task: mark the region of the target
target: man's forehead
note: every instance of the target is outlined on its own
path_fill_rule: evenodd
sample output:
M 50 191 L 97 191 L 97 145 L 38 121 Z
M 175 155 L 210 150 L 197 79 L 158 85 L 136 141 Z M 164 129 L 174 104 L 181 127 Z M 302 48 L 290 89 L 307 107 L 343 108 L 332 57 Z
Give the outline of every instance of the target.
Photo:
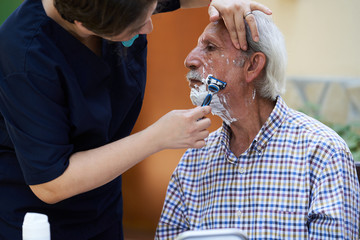
M 221 21 L 215 21 L 217 22 L 213 22 L 209 23 L 202 34 L 199 39 L 200 41 L 213 39 L 214 40 L 215 39 L 220 42 L 224 43 L 228 41 L 230 41 L 230 36 L 223 22 Z
M 208 24 L 204 30 L 204 33 L 217 34 L 221 35 L 221 34 L 225 29 L 226 31 L 226 28 L 223 22 L 224 21 L 215 21 L 217 22 L 212 22 Z

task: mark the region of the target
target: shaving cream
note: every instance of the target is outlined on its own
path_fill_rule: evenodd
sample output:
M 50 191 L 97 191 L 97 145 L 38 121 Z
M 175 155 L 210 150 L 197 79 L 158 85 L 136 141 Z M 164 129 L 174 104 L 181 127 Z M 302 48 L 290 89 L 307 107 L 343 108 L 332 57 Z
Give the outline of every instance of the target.
M 214 94 L 211 101 L 210 105 L 212 109 L 212 114 L 218 116 L 228 125 L 233 122 L 237 120 L 237 119 L 231 117 L 229 111 L 226 109 L 227 105 L 227 101 L 226 96 L 222 93 L 219 97 L 218 94 Z M 197 106 L 201 106 L 204 100 L 208 93 L 205 79 L 202 79 L 203 84 L 201 86 L 197 86 L 197 85 L 193 88 L 191 88 L 190 97 L 191 100 L 193 104 Z

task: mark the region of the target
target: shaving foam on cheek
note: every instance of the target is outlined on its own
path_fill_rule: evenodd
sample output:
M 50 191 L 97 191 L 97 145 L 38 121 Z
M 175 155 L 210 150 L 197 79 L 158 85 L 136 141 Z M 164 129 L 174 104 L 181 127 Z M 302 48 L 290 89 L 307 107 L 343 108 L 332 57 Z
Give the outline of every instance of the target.
M 233 122 L 237 121 L 237 119 L 231 117 L 230 113 L 227 108 L 228 107 L 226 95 L 219 95 L 221 96 L 215 95 L 214 94 L 212 101 L 210 105 L 212 108 L 212 114 L 215 115 L 219 116 L 227 125 L 229 125 Z
M 237 120 L 237 119 L 231 117 L 231 116 L 228 110 L 226 109 L 227 105 L 227 101 L 226 96 L 220 94 L 220 98 L 217 94 L 214 94 L 210 105 L 212 108 L 212 114 L 218 116 L 228 125 L 233 122 Z M 208 93 L 207 88 L 205 84 L 202 84 L 204 85 L 192 87 L 190 94 L 190 98 L 193 104 L 197 106 L 201 106 L 204 100 Z

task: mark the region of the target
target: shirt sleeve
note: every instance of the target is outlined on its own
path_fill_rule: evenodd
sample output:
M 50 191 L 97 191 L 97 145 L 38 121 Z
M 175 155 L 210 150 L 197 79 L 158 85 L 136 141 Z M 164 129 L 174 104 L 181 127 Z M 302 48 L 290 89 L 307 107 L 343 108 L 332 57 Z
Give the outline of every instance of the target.
M 352 156 L 350 152 L 337 151 L 331 158 L 321 173 L 320 177 L 314 181 L 314 189 L 312 194 L 309 214 L 308 219 L 309 235 L 309 239 L 358 239 L 359 223 L 359 186 Z
M 161 240 L 170 239 L 175 239 L 178 234 L 185 231 L 189 230 L 189 224 L 185 217 L 187 216 L 184 195 L 181 189 L 181 185 L 177 176 L 177 172 L 176 169 L 172 176 L 167 190 L 166 197 L 163 208 L 161 216 L 156 231 L 155 239 Z
M 155 11 L 154 14 L 158 13 L 162 13 L 167 12 L 174 11 L 180 8 L 180 1 L 178 0 L 159 0 Z
M 27 184 L 32 185 L 47 182 L 54 179 L 62 174 L 68 166 L 68 160 L 73 148 L 69 141 L 69 127 L 68 115 L 70 114 L 65 102 L 61 86 L 41 76 L 29 73 L 16 73 L 8 76 L 0 82 L 0 110 L 3 115 L 7 130 L 14 147 L 16 154 Z

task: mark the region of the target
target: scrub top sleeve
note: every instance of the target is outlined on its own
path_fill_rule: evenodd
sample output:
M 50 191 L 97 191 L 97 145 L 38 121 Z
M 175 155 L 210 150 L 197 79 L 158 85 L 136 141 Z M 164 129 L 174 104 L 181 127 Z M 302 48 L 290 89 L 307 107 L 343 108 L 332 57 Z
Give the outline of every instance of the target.
M 38 184 L 50 181 L 58 177 L 64 172 L 68 165 L 68 161 L 74 147 L 69 142 L 69 129 L 68 112 L 64 95 L 61 87 L 55 83 L 36 75 L 25 73 L 11 74 L 0 82 L 0 109 L 3 115 L 10 138 L 14 146 L 15 152 L 24 175 L 26 183 L 30 185 Z

